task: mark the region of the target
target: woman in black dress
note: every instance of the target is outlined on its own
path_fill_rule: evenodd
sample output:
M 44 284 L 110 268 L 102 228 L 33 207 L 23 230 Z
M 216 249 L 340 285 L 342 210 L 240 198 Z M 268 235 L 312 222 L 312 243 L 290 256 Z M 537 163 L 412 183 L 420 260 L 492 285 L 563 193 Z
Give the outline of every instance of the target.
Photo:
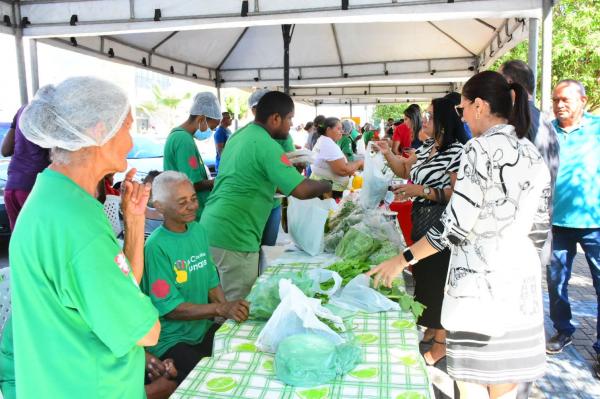
M 452 193 L 462 153 L 462 144 L 456 140 L 464 133 L 464 127 L 454 109 L 454 103 L 445 98 L 434 99 L 423 115 L 423 133 L 429 138 L 408 158 L 397 157 L 388 150 L 385 144 L 380 143 L 380 147 L 390 166 L 398 176 L 410 179 L 412 184 L 401 185 L 396 188 L 396 199 L 401 201 L 413 199 L 412 223 L 414 227 L 411 236 L 413 242 L 419 240 L 440 217 Z M 434 365 L 446 356 L 445 342 L 446 332 L 441 325 L 440 320 L 441 309 L 450 256 L 450 251 L 446 249 L 422 261 L 421 267 L 413 269 L 413 275 L 415 282 L 415 299 L 424 304 L 427 308 L 418 320 L 418 324 L 427 328 L 423 342 L 434 341 L 431 349 L 423 355 L 428 365 Z

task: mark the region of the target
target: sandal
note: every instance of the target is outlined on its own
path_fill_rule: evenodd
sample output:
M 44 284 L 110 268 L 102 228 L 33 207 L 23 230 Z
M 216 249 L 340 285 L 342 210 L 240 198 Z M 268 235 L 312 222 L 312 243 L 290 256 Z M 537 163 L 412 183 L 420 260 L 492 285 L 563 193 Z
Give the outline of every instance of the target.
M 427 366 L 429 366 L 436 367 L 439 362 L 446 358 L 446 355 L 443 356 L 436 360 L 434 360 L 431 356 L 431 350 L 429 350 L 429 351 L 423 354 L 423 357 Z M 434 339 L 432 339 L 432 340 L 435 346 L 435 344 L 441 345 L 445 345 L 446 343 L 445 341 L 441 342 Z
M 423 340 L 420 341 L 420 344 L 427 345 L 432 344 L 434 340 L 435 335 L 435 331 L 431 336 L 429 339 L 425 339 L 426 334 L 429 329 L 428 328 L 424 334 Z

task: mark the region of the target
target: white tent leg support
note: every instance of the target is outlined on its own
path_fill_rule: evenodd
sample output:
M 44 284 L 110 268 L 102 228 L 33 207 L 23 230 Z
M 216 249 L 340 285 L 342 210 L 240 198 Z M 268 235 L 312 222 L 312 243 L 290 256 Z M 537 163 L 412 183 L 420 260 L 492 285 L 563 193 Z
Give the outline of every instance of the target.
M 541 102 L 541 111 L 550 111 L 551 107 L 551 96 L 552 58 L 552 32 L 553 28 L 552 11 L 554 0 L 544 0 L 543 7 L 543 21 L 542 44 L 542 67 Z
M 32 93 L 35 95 L 39 89 L 39 71 L 38 60 L 37 43 L 37 39 L 32 39 L 34 40 L 29 40 L 30 48 L 30 67 L 31 71 Z
M 537 82 L 537 71 L 538 49 L 539 21 L 537 18 L 529 18 L 529 37 L 528 60 L 528 66 L 532 69 L 534 76 L 534 82 Z M 534 83 L 534 86 L 532 95 L 535 100 L 536 94 L 536 87 L 537 83 Z
M 21 105 L 24 105 L 28 103 L 28 98 L 27 81 L 26 72 L 24 51 L 23 42 L 22 29 L 18 28 L 16 32 L 15 38 L 16 56 L 19 84 Z

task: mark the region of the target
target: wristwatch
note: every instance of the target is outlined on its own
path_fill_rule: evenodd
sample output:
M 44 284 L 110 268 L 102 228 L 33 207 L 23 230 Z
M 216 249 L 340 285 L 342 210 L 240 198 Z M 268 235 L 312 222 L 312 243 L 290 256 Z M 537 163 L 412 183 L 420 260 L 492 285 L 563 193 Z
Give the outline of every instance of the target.
M 423 187 L 423 192 L 425 197 L 428 197 L 429 195 L 432 191 L 433 190 L 429 187 L 425 185 Z
M 403 255 L 405 259 L 409 265 L 414 265 L 419 262 L 418 261 L 413 255 L 412 252 L 408 246 L 403 252 Z

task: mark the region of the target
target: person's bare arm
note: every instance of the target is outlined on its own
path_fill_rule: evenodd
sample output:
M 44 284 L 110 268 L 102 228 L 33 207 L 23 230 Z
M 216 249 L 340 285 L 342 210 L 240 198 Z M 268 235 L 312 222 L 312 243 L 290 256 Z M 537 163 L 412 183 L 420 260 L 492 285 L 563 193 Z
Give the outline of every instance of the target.
M 309 199 L 318 197 L 324 194 L 332 191 L 332 184 L 327 181 L 319 181 L 306 179 L 300 183 L 291 193 L 292 196 L 299 199 Z
M 8 157 L 13 155 L 14 153 L 15 137 L 15 130 L 14 128 L 10 128 L 6 134 L 3 140 L 0 152 L 4 157 Z
M 220 155 L 220 153 L 221 155 L 224 148 L 225 144 L 226 143 L 216 143 L 216 153 Z
M 404 179 L 408 179 L 412 165 L 416 162 L 416 157 L 413 152 L 409 158 L 405 158 L 401 156 L 397 156 L 393 154 L 389 147 L 389 144 L 385 141 L 379 141 L 373 143 L 374 148 L 380 151 L 384 156 L 388 164 L 394 173 L 398 176 Z
M 160 323 L 157 319 L 157 321 L 147 334 L 141 339 L 137 342 L 137 345 L 142 346 L 153 346 L 157 344 L 160 335 L 161 327 Z
M 131 266 L 135 279 L 139 285 L 142 278 L 144 267 L 144 240 L 145 214 L 150 193 L 150 185 L 137 183 L 133 181 L 136 171 L 135 167 L 128 172 L 122 185 L 123 189 L 121 203 L 121 209 L 123 214 L 124 224 L 124 242 L 123 251 Z
M 219 284 L 218 286 L 210 290 L 208 294 L 209 300 L 210 303 L 214 303 L 218 304 L 225 303 L 227 302 L 225 296 L 224 292 L 221 285 Z
M 237 301 L 219 303 L 201 304 L 197 304 L 186 302 L 179 305 L 172 311 L 168 313 L 165 317 L 174 320 L 195 320 L 210 319 L 216 317 L 221 317 L 234 320 L 239 322 L 247 320 L 249 312 L 249 303 L 244 300 L 235 300 Z
M 341 158 L 333 161 L 327 161 L 333 173 L 339 176 L 351 176 L 359 169 L 364 165 L 364 160 L 362 160 L 351 162 L 347 162 L 345 158 Z
M 392 149 L 393 154 L 400 155 L 400 141 L 392 141 Z

